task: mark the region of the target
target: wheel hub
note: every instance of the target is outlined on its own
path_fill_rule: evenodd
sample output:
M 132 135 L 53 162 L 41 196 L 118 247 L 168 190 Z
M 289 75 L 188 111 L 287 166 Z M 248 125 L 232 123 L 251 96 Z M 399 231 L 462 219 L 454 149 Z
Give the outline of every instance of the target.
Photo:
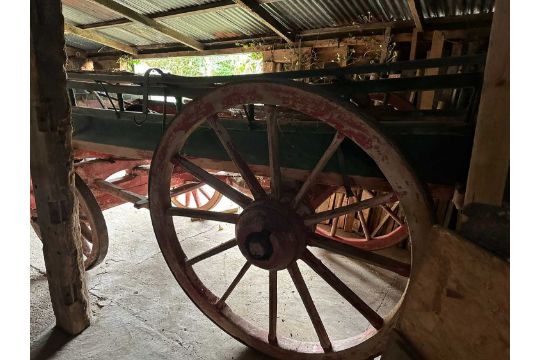
M 266 200 L 253 203 L 244 210 L 236 226 L 236 236 L 239 247 L 246 259 L 254 265 L 269 270 L 281 270 L 286 268 L 289 264 L 300 256 L 305 247 L 306 229 L 298 215 L 284 205 L 272 200 Z

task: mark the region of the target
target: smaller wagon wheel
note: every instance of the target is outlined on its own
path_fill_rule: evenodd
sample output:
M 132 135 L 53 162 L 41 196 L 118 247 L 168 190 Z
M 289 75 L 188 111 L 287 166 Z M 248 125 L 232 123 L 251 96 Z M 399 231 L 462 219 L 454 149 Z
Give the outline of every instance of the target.
M 192 208 L 202 210 L 210 210 L 214 208 L 219 202 L 222 199 L 223 195 L 208 185 L 201 183 L 201 186 L 187 192 L 171 197 L 171 202 L 176 206 L 180 208 Z
M 408 236 L 408 228 L 404 218 L 399 213 L 399 201 L 392 201 L 385 204 L 381 204 L 359 211 L 355 211 L 332 219 L 323 223 L 317 224 L 317 232 L 338 241 L 361 249 L 370 251 L 384 249 L 395 245 L 405 240 Z M 334 193 L 321 204 L 319 210 L 323 207 L 337 207 L 351 203 L 355 203 L 359 200 L 366 200 L 383 194 L 364 189 L 358 189 L 351 198 L 347 198 L 346 194 L 339 192 Z M 338 231 L 339 223 L 345 228 L 344 231 Z M 352 231 L 356 223 L 358 228 L 358 232 Z M 378 213 L 372 213 L 375 209 L 380 209 Z
M 79 215 L 81 230 L 85 271 L 89 270 L 100 264 L 106 256 L 109 243 L 107 227 L 102 211 L 91 191 L 79 175 L 75 174 L 76 193 L 79 201 Z
M 85 270 L 89 270 L 100 264 L 104 259 L 107 253 L 109 241 L 106 223 L 100 207 L 91 191 L 78 174 L 75 174 L 75 180 L 76 194 L 79 201 L 79 218 L 80 222 L 83 257 Z M 31 219 L 31 224 L 37 235 L 41 239 L 41 235 L 37 218 L 32 216 Z

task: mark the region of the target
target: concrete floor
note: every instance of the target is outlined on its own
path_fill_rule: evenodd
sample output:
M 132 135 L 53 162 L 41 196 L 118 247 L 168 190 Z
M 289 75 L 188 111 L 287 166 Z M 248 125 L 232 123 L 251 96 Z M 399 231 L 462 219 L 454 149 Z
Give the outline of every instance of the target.
M 54 328 L 54 317 L 51 308 L 40 241 L 31 230 L 31 354 L 33 359 L 190 359 L 269 359 L 236 341 L 207 319 L 188 298 L 176 282 L 165 263 L 154 236 L 148 211 L 134 209 L 132 205 L 127 204 L 104 212 L 110 239 L 109 251 L 104 263 L 87 273 L 93 319 L 90 327 L 77 337 L 71 338 Z M 346 258 L 321 251 L 315 251 L 324 262 L 381 315 L 387 313 L 400 297 L 405 285 L 404 279 L 389 272 L 354 262 Z M 358 334 L 369 326 L 366 320 L 360 315 L 314 273 L 300 262 L 300 268 L 331 339 L 339 339 Z M 267 329 L 268 303 L 268 281 L 265 272 L 252 266 L 229 298 L 228 303 L 235 311 L 261 327 Z M 291 280 L 286 272 L 280 271 L 278 278 L 278 333 L 300 340 L 316 341 L 316 335 Z M 233 227 L 212 222 L 176 218 L 178 236 L 188 255 L 193 255 L 233 237 Z M 238 249 L 235 248 L 195 265 L 200 277 L 215 294 L 221 295 L 245 261 Z M 222 208 L 231 205 L 221 203 Z

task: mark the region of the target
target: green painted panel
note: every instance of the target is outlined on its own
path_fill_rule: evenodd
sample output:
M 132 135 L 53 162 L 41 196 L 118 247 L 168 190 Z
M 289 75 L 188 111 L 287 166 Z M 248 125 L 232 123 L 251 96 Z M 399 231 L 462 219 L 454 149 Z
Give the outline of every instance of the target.
M 415 124 L 394 122 L 380 125 L 382 129 L 399 147 L 422 180 L 434 183 L 449 184 L 465 180 L 472 143 L 472 132 L 469 126 L 461 124 L 454 125 L 433 123 Z M 162 116 L 150 116 L 141 126 L 137 126 L 134 120 L 141 121 L 140 114 L 125 112 L 118 119 L 112 111 L 101 112 L 107 116 L 96 116 L 92 112 L 80 113 L 73 111 L 74 139 L 96 143 L 113 145 L 143 150 L 154 150 L 158 144 L 163 132 Z M 306 121 L 280 125 L 280 159 L 282 166 L 292 168 L 308 170 L 312 169 L 331 141 L 335 131 L 324 123 L 318 122 Z M 223 121 L 236 146 L 249 164 L 268 165 L 267 134 L 265 124 L 257 122 L 251 127 L 244 121 Z M 186 155 L 222 160 L 229 160 L 213 131 L 205 126 L 201 126 L 190 137 L 183 150 Z M 341 145 L 346 160 L 345 167 L 348 174 L 366 176 L 382 176 L 375 164 L 363 151 L 348 139 Z M 328 164 L 325 170 L 339 172 L 337 158 L 335 155 Z

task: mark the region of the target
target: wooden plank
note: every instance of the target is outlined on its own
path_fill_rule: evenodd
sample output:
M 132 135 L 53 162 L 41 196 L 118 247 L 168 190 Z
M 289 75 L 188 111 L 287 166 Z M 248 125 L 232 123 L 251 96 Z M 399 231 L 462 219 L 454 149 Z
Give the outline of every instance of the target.
M 448 230 L 435 226 L 429 235 L 427 252 L 429 256 L 424 257 L 420 263 L 414 263 L 415 277 L 409 284 L 408 297 L 402 308 L 397 328 L 411 343 L 420 354 L 420 359 L 436 359 L 443 360 L 466 359 L 485 360 L 510 358 L 510 266 L 508 262 L 495 256 L 471 242 Z
M 422 32 L 424 26 L 423 21 L 423 17 L 421 13 L 421 9 L 420 4 L 418 0 L 407 0 L 409 9 L 410 11 L 415 24 L 415 30 Z
M 30 59 L 30 167 L 44 257 L 50 296 L 57 326 L 68 333 L 74 335 L 83 331 L 90 323 L 90 306 L 85 276 L 77 197 L 75 195 L 75 183 L 72 147 L 72 131 L 70 105 L 66 88 L 66 83 L 63 23 L 60 0 L 43 1 L 31 0 Z
M 137 55 L 137 50 L 131 46 L 127 44 L 108 38 L 94 31 L 90 30 L 85 30 L 77 27 L 68 23 L 64 23 L 64 32 L 73 34 L 84 38 L 110 47 L 133 55 Z
M 352 232 L 353 228 L 353 224 L 355 217 L 355 212 L 344 215 L 346 216 L 345 217 L 344 226 L 344 231 L 348 232 Z M 347 198 L 347 205 L 354 204 L 352 203 L 356 202 L 356 197 L 352 196 L 354 197 Z
M 382 46 L 382 50 L 381 55 L 379 61 L 379 63 L 384 64 L 386 63 L 386 60 L 388 56 L 388 48 L 391 38 L 391 27 L 387 27 L 385 30 L 384 39 Z
M 292 44 L 294 41 L 294 36 L 291 35 L 289 31 L 268 12 L 256 1 L 252 0 L 234 0 L 235 3 L 242 8 L 259 20 L 262 23 L 269 28 L 288 43 Z
M 196 15 L 228 9 L 236 6 L 233 0 L 220 0 L 212 3 L 188 6 L 154 13 L 146 15 L 148 17 L 155 20 L 173 18 Z M 80 28 L 85 29 L 109 28 L 125 24 L 131 23 L 131 20 L 127 18 L 123 18 L 119 19 L 109 20 L 79 26 Z
M 438 108 L 445 109 L 448 105 L 452 103 L 455 93 L 455 89 L 443 89 L 439 99 L 442 104 L 440 107 L 438 103 Z M 463 49 L 463 43 L 459 42 L 456 42 L 452 44 L 451 56 L 454 57 L 461 56 Z M 459 70 L 460 66 L 449 66 L 447 69 L 446 74 L 457 74 Z
M 509 1 L 499 1 L 497 5 L 493 21 L 484 75 L 484 80 L 479 107 L 472 153 L 465 196 L 465 205 L 472 203 L 479 203 L 500 206 L 502 202 L 509 169 L 510 153 L 510 37 L 510 28 Z
M 204 50 L 204 45 L 196 40 L 185 35 L 164 24 L 160 23 L 153 19 L 145 15 L 143 15 L 125 6 L 111 0 L 90 0 L 129 19 L 134 22 L 142 24 L 168 36 L 175 40 L 196 50 Z
M 441 58 L 443 53 L 444 43 L 445 37 L 443 31 L 434 31 L 433 34 L 431 49 L 428 56 L 428 59 L 437 58 Z M 423 110 L 432 109 L 435 94 L 434 91 L 425 91 L 420 94 L 420 109 Z M 428 76 L 439 75 L 439 68 L 429 68 L 425 70 L 425 75 Z

